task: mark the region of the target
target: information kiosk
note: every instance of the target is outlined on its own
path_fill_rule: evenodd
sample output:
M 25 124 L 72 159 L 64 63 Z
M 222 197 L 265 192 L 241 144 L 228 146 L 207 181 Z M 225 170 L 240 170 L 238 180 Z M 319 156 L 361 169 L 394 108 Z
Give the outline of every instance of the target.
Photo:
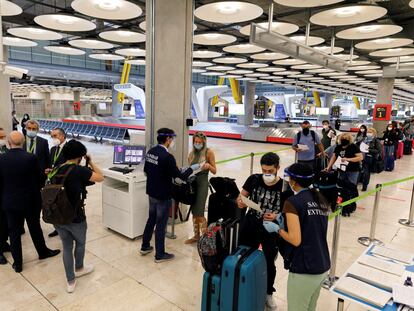
M 132 239 L 142 235 L 144 230 L 148 215 L 148 200 L 145 189 L 146 187 L 146 177 L 143 171 L 143 167 L 142 163 L 145 156 L 145 146 L 118 145 L 114 147 L 113 165 L 129 165 L 126 167 L 117 166 L 102 170 L 105 177 L 102 188 L 102 195 L 103 225 L 106 227 Z

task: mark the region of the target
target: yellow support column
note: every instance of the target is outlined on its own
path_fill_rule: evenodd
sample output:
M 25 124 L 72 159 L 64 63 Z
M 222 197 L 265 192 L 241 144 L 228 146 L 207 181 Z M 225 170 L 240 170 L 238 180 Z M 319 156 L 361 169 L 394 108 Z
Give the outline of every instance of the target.
M 212 106 L 215 106 L 218 102 L 218 96 L 214 96 L 216 97 L 213 97 L 212 102 Z M 218 85 L 220 86 L 224 84 L 224 79 L 225 78 L 221 77 L 218 80 Z
M 131 68 L 131 64 L 125 62 L 123 66 L 120 83 L 121 84 L 127 83 L 129 79 L 129 76 Z M 125 95 L 122 93 L 118 92 L 118 102 L 120 105 L 124 101 Z
M 360 107 L 360 103 L 358 97 L 354 96 L 353 99 L 353 100 L 355 104 L 356 109 L 358 109 L 359 111 Z
M 317 107 L 321 107 L 321 102 L 320 98 L 319 93 L 318 91 L 313 91 L 313 95 L 316 108 Z
M 242 98 L 241 94 L 239 81 L 233 78 L 230 78 L 229 80 L 232 92 L 233 97 L 237 105 L 238 104 L 242 104 Z

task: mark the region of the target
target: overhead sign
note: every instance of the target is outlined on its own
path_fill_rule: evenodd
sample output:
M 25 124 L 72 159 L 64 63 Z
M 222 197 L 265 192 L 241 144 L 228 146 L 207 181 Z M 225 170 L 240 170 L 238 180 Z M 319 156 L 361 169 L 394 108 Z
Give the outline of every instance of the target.
M 373 116 L 373 120 L 376 121 L 388 121 L 391 119 L 391 115 L 392 105 L 390 104 L 376 104 L 374 107 Z

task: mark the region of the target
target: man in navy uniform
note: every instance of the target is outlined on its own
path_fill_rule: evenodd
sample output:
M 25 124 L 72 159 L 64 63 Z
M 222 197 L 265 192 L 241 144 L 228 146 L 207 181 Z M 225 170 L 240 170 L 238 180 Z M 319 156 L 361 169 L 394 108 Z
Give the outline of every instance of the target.
M 174 138 L 176 135 L 173 130 L 166 128 L 162 128 L 157 131 L 157 137 L 158 145 L 149 150 L 146 156 L 144 171 L 147 176 L 147 180 L 146 191 L 149 197 L 149 217 L 144 231 L 140 254 L 145 255 L 150 253 L 154 250 L 150 243 L 155 226 L 155 246 L 156 248 L 155 261 L 157 263 L 173 259 L 175 255 L 165 252 L 165 239 L 166 227 L 168 220 L 169 211 L 172 205 L 172 185 L 173 179 L 178 178 L 185 180 L 196 170 L 200 168 L 200 164 L 194 164 L 183 172 L 178 169 L 174 156 L 168 152 L 168 148 L 172 148 L 174 144 Z

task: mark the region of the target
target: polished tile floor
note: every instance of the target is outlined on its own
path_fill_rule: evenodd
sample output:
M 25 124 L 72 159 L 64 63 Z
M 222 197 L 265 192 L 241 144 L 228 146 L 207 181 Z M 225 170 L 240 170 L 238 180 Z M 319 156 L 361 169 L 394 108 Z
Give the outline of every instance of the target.
M 184 245 L 183 241 L 190 235 L 192 224 L 186 223 L 176 226 L 177 240 L 167 240 L 167 250 L 176 254 L 176 260 L 160 264 L 154 263 L 152 256 L 143 257 L 138 254 L 140 240 L 133 241 L 102 227 L 101 186 L 95 185 L 89 189 L 87 204 L 88 228 L 86 262 L 95 264 L 95 272 L 80 279 L 74 294 L 66 294 L 64 270 L 61 256 L 39 262 L 37 256 L 28 234 L 23 235 L 24 269 L 21 274 L 15 274 L 10 265 L 0 266 L 0 310 L 78 310 L 87 311 L 98 310 L 102 311 L 133 310 L 200 310 L 202 276 L 203 272 L 195 246 Z M 376 237 L 399 248 L 407 249 L 414 252 L 414 229 L 401 226 L 397 221 L 408 216 L 413 181 L 387 188 L 382 191 Z M 374 197 L 371 196 L 359 202 L 357 212 L 350 218 L 342 219 L 337 270 L 338 274 L 342 274 L 362 252 L 365 248 L 357 243 L 357 238 L 369 234 Z M 214 139 L 209 139 L 209 145 L 216 153 L 216 159 L 221 160 L 252 152 L 259 152 L 277 150 L 287 146 Z M 386 172 L 373 176 L 370 187 L 376 184 L 409 176 L 414 174 L 414 156 L 404 156 L 397 164 L 394 172 Z M 249 174 L 249 159 L 244 159 L 218 166 L 218 175 L 235 177 L 240 187 Z M 101 167 L 112 166 L 112 146 L 85 141 L 90 153 Z M 277 258 L 278 273 L 275 285 L 277 289 L 276 297 L 280 311 L 287 310 L 286 295 L 287 271 L 283 270 L 282 260 Z M 336 310 L 336 298 L 326 290 L 322 290 L 318 305 L 318 310 Z M 42 223 L 47 243 L 51 248 L 61 248 L 61 243 L 58 237 L 48 239 L 47 234 L 52 230 L 52 226 Z M 279 152 L 282 169 L 293 162 L 293 154 L 291 150 Z M 357 306 L 346 303 L 346 311 L 364 310 Z M 255 158 L 254 171 L 259 171 L 259 158 Z M 328 236 L 330 244 L 333 226 L 331 221 Z M 7 257 L 10 263 L 12 258 L 7 253 Z

